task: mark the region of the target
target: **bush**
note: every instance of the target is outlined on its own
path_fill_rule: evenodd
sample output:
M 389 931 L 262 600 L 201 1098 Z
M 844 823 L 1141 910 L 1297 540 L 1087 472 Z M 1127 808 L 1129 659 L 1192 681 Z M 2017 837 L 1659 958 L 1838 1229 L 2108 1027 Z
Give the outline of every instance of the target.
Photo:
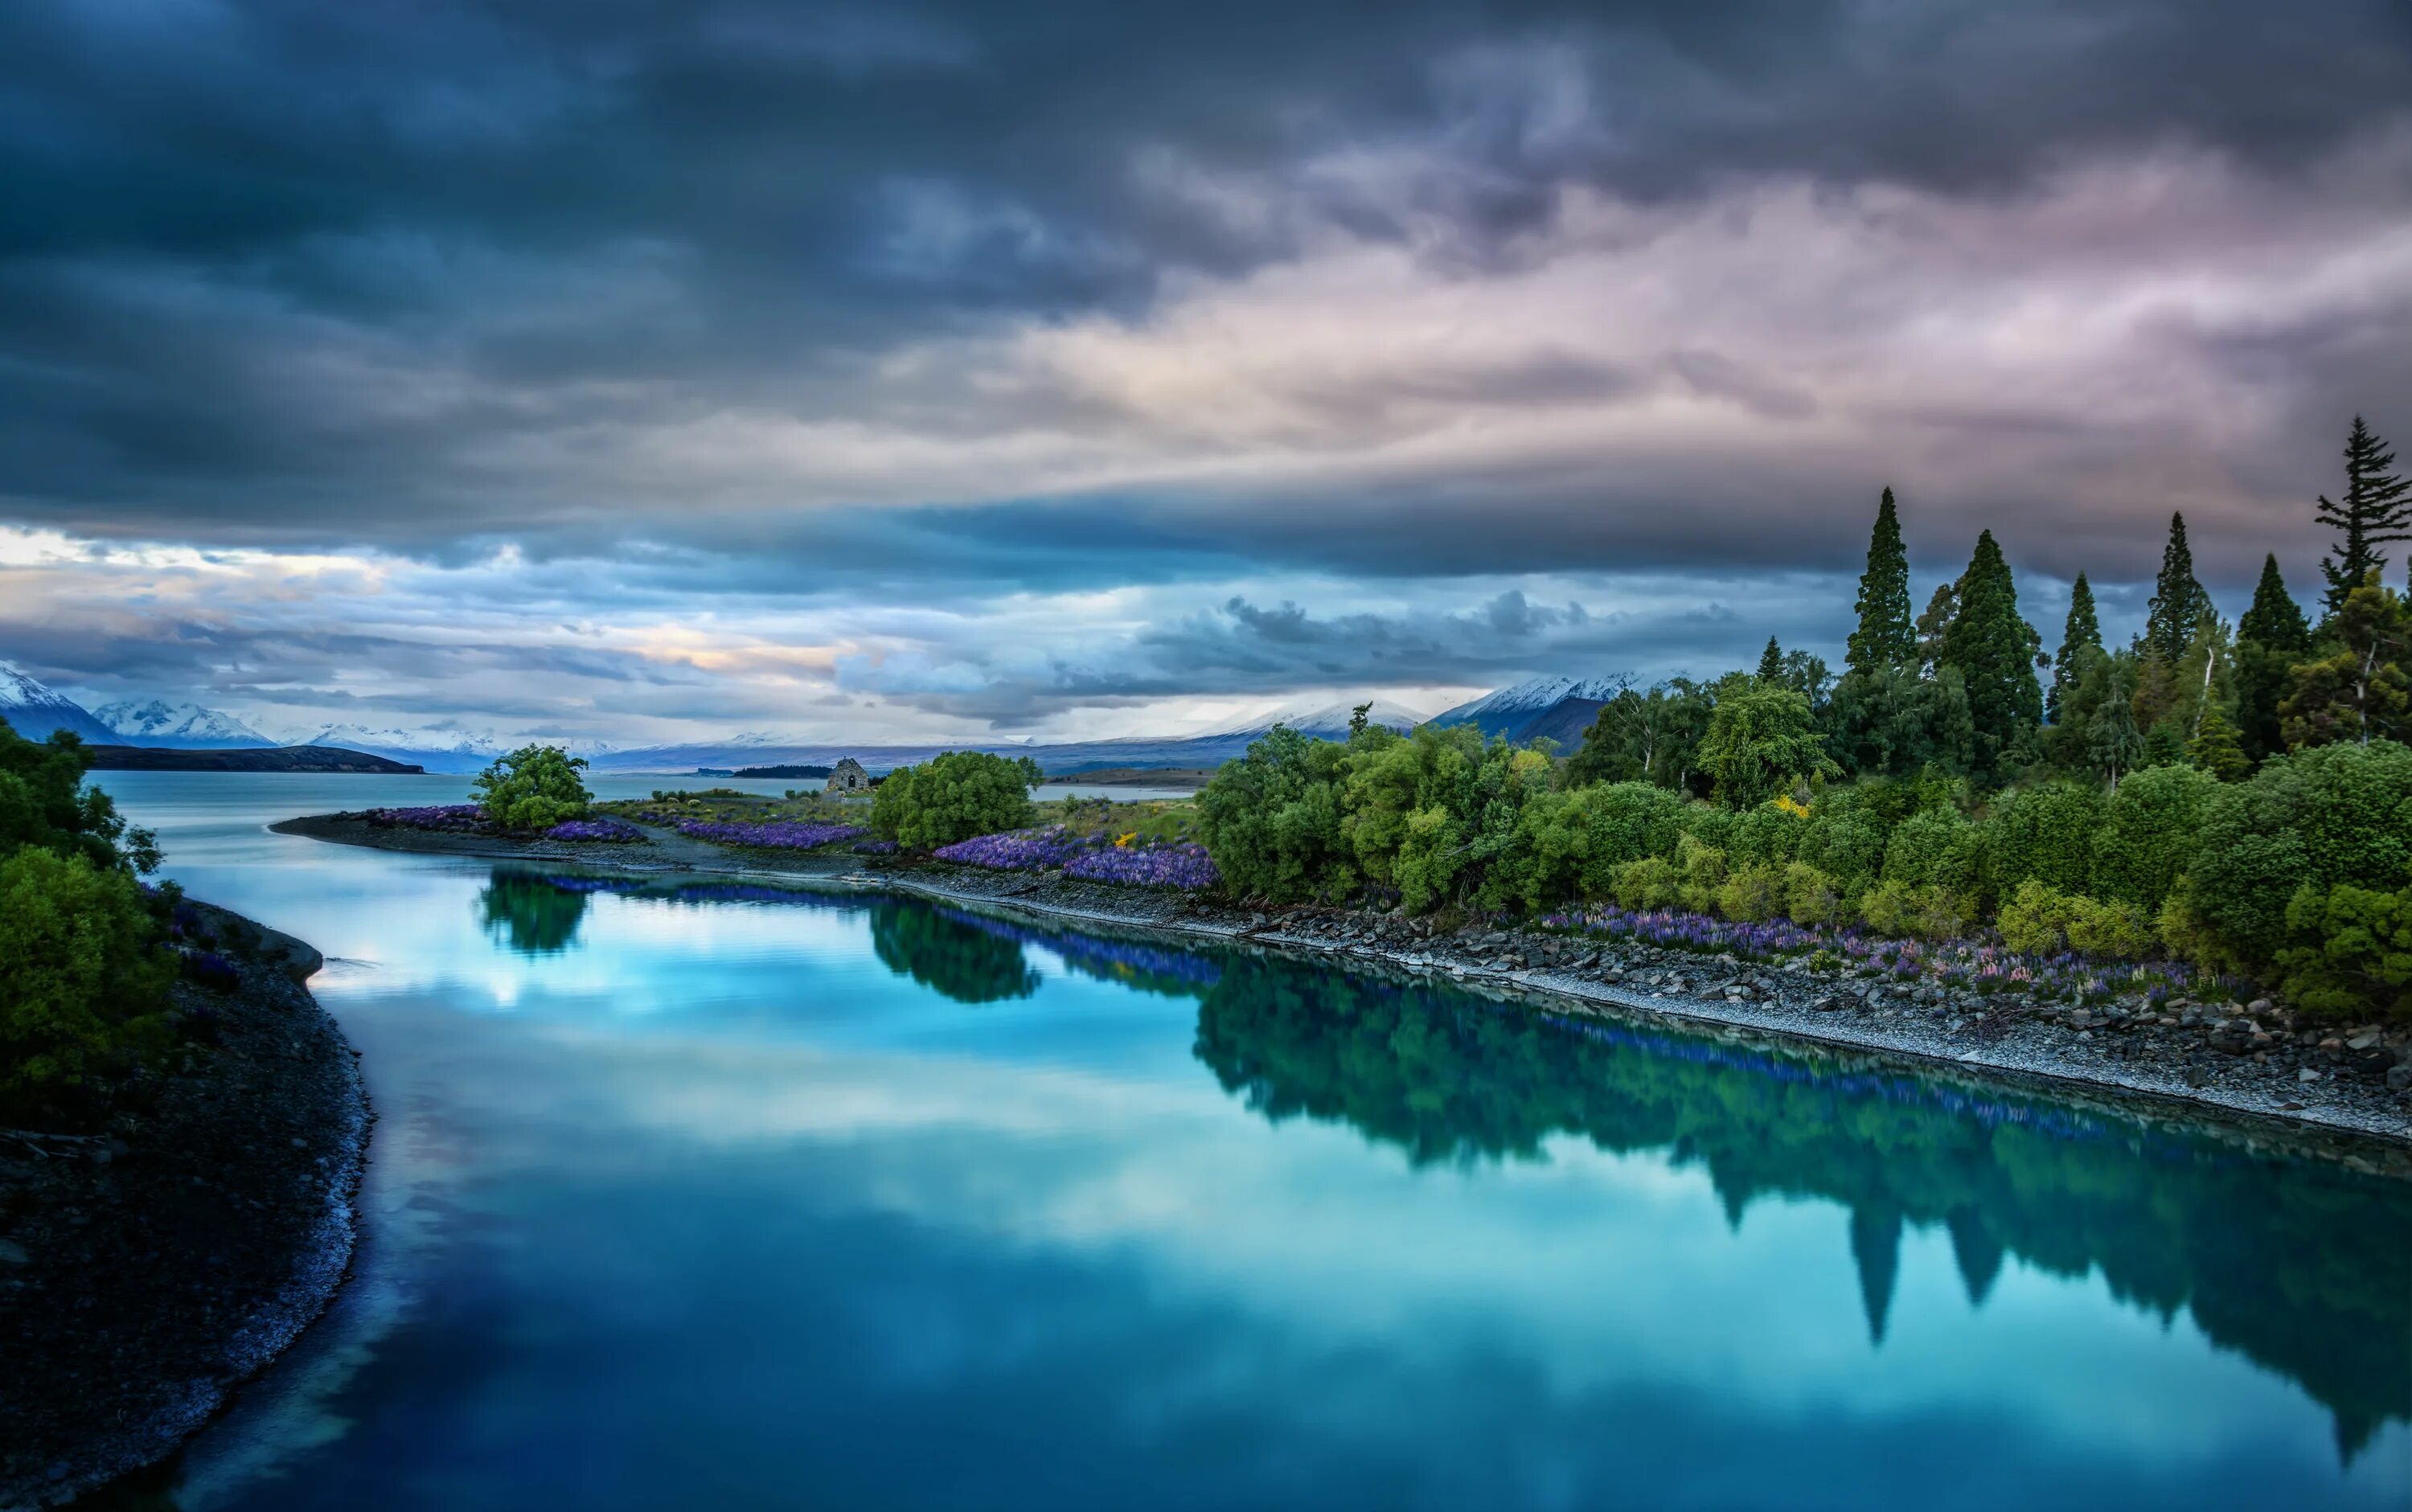
M 1679 901 L 1682 888 L 1682 872 L 1669 858 L 1652 855 L 1620 866 L 1615 873 L 1613 895 L 1620 905 L 1632 910 L 1655 910 L 1671 906 Z
M 1027 793 L 1044 777 L 1037 763 L 1028 757 L 1009 758 L 978 751 L 942 753 L 924 764 L 896 768 L 876 788 L 871 816 L 872 828 L 881 836 L 912 850 L 926 851 L 982 835 L 1030 827 L 1035 816 Z
M 1861 900 L 1860 914 L 1869 927 L 1880 934 L 1934 939 L 1948 938 L 1962 932 L 1967 922 L 1951 896 L 1943 888 L 1934 885 L 1916 886 L 1888 879 L 1870 888 Z
M 2205 811 L 2224 787 L 2215 777 L 2189 766 L 2167 766 L 2137 771 L 2125 779 L 2104 807 L 2102 826 L 2096 835 L 2091 883 L 2083 890 L 2096 897 L 2125 901 L 2148 912 L 2157 910 L 2194 858 Z
M 1776 867 L 1764 862 L 1750 862 L 1732 872 L 1716 891 L 1716 907 L 1727 918 L 1746 922 L 1763 922 L 1785 915 L 1787 900 L 1784 873 Z
M 2325 889 L 2304 887 L 2290 903 L 2287 923 L 2296 942 L 2281 948 L 2276 961 L 2285 973 L 2284 989 L 2296 1006 L 2312 1013 L 2333 1017 L 2360 1017 L 2374 1008 L 2398 1014 L 2412 1010 L 2412 888 L 2386 891 L 2343 883 Z
M 589 765 L 584 757 L 570 756 L 559 747 L 530 744 L 498 758 L 475 779 L 472 795 L 490 821 L 506 829 L 525 830 L 543 829 L 584 816 L 592 798 L 578 773 Z
M 2180 895 L 2185 911 L 2199 924 L 2198 947 L 2202 955 L 2252 970 L 2272 964 L 2282 947 L 2302 947 L 2289 917 L 2295 898 L 2306 886 L 2320 893 L 2340 884 L 2389 893 L 2412 886 L 2412 750 L 2390 741 L 2337 744 L 2271 758 L 2248 782 L 2217 786 L 2202 811 L 2195 851 Z
M 1703 842 L 1699 837 L 1687 833 L 1679 840 L 1675 864 L 1679 878 L 1677 897 L 1685 909 L 1704 914 L 1714 910 L 1728 875 L 1727 854 L 1723 848 Z
M 2060 781 L 2004 792 L 1994 799 L 1980 825 L 1992 888 L 2007 899 L 2031 878 L 2064 893 L 2083 893 L 2092 882 L 2095 840 L 2103 824 L 2104 795 L 2095 785 Z
M 125 870 L 97 867 L 83 854 L 66 856 L 28 844 L 0 861 L 0 1093 L 19 1095 L 83 1085 L 138 1062 L 165 1044 L 167 992 L 175 974 L 174 961 L 160 946 L 158 924 L 140 886 Z
M 1841 913 L 1840 888 L 1832 877 L 1805 862 L 1792 861 L 1783 869 L 1784 913 L 1796 923 L 1809 928 L 1833 923 Z

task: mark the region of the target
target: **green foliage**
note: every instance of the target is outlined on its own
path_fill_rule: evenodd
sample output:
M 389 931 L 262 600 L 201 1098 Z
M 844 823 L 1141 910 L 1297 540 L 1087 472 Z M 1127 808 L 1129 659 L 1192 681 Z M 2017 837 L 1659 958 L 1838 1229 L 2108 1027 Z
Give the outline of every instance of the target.
M 2258 761 L 2285 749 L 2279 707 L 2290 690 L 2292 666 L 2305 659 L 2311 648 L 2310 629 L 2302 609 L 2286 588 L 2274 553 L 2267 555 L 2251 606 L 2238 623 L 2236 680 L 2238 695 L 2237 727 L 2242 749 L 2248 760 Z
M 558 747 L 531 743 L 496 759 L 473 782 L 472 792 L 491 821 L 506 829 L 524 830 L 545 829 L 584 815 L 592 799 L 579 773 L 588 766 L 586 758 L 571 756 Z
M 1840 775 L 1815 726 L 1808 699 L 1791 689 L 1763 684 L 1721 695 L 1699 752 L 1700 766 L 1710 774 L 1718 800 L 1736 809 L 1755 805 L 1806 780 Z
M 2185 914 L 2197 925 L 2190 942 L 2199 957 L 2247 971 L 2266 968 L 2286 949 L 2305 947 L 2289 918 L 2295 898 L 2307 888 L 2318 894 L 2341 885 L 2391 893 L 2412 885 L 2412 750 L 2391 741 L 2326 746 L 2270 759 L 2246 782 L 2216 787 L 2197 826 L 2198 844 L 2182 895 Z
M 2324 624 L 2312 660 L 2293 667 L 2289 695 L 2280 706 L 2281 729 L 2289 749 L 2346 741 L 2400 740 L 2412 733 L 2412 681 L 2407 681 L 2404 663 L 2412 659 L 2412 610 L 2399 595 L 2378 583 L 2375 572 L 2368 580 L 2346 593 L 2339 608 Z
M 2034 667 L 2039 638 L 2019 614 L 2012 574 L 1990 531 L 1981 532 L 1970 563 L 1957 586 L 1957 609 L 1943 636 L 1940 663 L 1957 669 L 1965 681 L 1969 712 L 1974 732 L 1972 771 L 1989 780 L 2003 774 L 2012 754 L 2041 722 L 2042 696 Z
M 1858 624 L 1847 643 L 1846 674 L 1856 673 L 1867 679 L 1912 663 L 1917 650 L 1911 614 L 1908 566 L 1892 491 L 1889 486 L 1883 490 L 1856 601 Z
M 2144 639 L 2146 646 L 2169 663 L 2178 662 L 2200 621 L 2213 613 L 2211 597 L 2194 575 L 2190 548 L 2182 513 L 2173 513 L 2154 597 L 2150 602 Z
M 2341 503 L 2319 495 L 2316 511 L 2319 521 L 2336 533 L 2336 545 L 2320 565 L 2327 582 L 2326 607 L 2331 615 L 2342 611 L 2349 595 L 2367 582 L 2381 580 L 2388 558 L 2377 548 L 2412 538 L 2412 483 L 2393 473 L 2394 454 L 2358 414 L 2353 419 L 2346 448 L 2346 487 Z
M 1764 862 L 1750 862 L 1729 873 L 1716 891 L 1715 911 L 1731 919 L 1752 922 L 1765 921 L 1786 915 L 1788 902 L 1786 874 L 1779 867 Z
M 2100 788 L 2090 783 L 2055 781 L 2007 791 L 1994 797 L 1982 822 L 1984 849 L 1994 891 L 2010 895 L 2031 880 L 2061 891 L 2082 892 L 2092 881 L 2094 841 L 2103 824 L 2106 797 Z
M 518 954 L 533 957 L 563 953 L 573 943 L 589 907 L 587 893 L 557 886 L 541 875 L 508 868 L 496 868 L 478 899 L 481 930 Z
M 1836 922 L 1842 915 L 1841 888 L 1833 877 L 1808 863 L 1795 860 L 1787 864 L 1783 870 L 1784 915 L 1802 926 L 1821 926 Z
M 1568 785 L 1640 781 L 1680 791 L 1691 785 L 1699 745 L 1713 712 L 1714 697 L 1709 688 L 1677 678 L 1641 694 L 1626 688 L 1601 707 L 1575 754 L 1567 761 L 1565 776 Z
M 894 974 L 907 976 L 958 1003 L 976 1005 L 1026 998 L 1036 991 L 1042 978 L 1029 963 L 1021 941 L 941 914 L 925 903 L 890 899 L 874 905 L 870 934 L 875 956 Z
M 2072 948 L 2093 955 L 2137 960 L 2155 953 L 2160 942 L 2152 919 L 2132 905 L 2065 893 L 2031 877 L 2002 905 L 1996 922 L 2006 945 L 2015 950 L 2046 954 Z
M 88 856 L 25 844 L 0 861 L 0 1093 L 13 1099 L 86 1085 L 96 1078 L 119 1073 L 166 1043 L 166 996 L 174 976 L 173 957 L 158 947 L 159 927 L 137 882 L 124 868 L 96 865 Z
M 2105 807 L 2102 827 L 2096 836 L 2091 887 L 2086 889 L 2096 897 L 2125 901 L 2148 913 L 2155 912 L 2195 857 L 2199 828 L 2220 784 L 2211 775 L 2187 766 L 2169 766 L 2136 772 L 2121 784 Z
M 926 763 L 897 768 L 882 780 L 875 794 L 870 824 L 875 832 L 907 849 L 924 852 L 981 835 L 1029 827 L 1035 817 L 1028 792 L 1044 775 L 1033 759 L 966 751 L 942 753 Z
M 1962 932 L 1969 922 L 1947 889 L 1934 884 L 1921 887 L 1888 880 L 1870 888 L 1860 903 L 1861 916 L 1870 928 L 1887 935 L 1930 939 L 1946 939 Z
M 144 873 L 155 868 L 159 857 L 150 833 L 128 828 L 106 793 L 82 785 L 91 756 L 72 733 L 55 732 L 45 742 L 27 741 L 0 719 L 0 856 L 25 845 L 38 846 L 63 856 L 81 856 L 99 868 L 128 866 Z
M 2397 1014 L 2412 1009 L 2412 888 L 2385 890 L 2341 883 L 2330 888 L 2303 887 L 2289 902 L 2286 919 L 2292 943 L 2277 951 L 2277 963 L 2285 973 L 2285 991 L 2300 1009 L 2333 1017 L 2360 1017 L 2374 1009 Z
M 2069 610 L 2065 621 L 2063 639 L 2053 663 L 2053 674 L 2046 703 L 2047 719 L 2056 724 L 2060 721 L 2066 692 L 2073 688 L 2080 671 L 2080 656 L 2088 650 L 2100 651 L 2101 643 L 2098 617 L 2094 595 L 2085 574 L 2081 571 L 2074 581 Z

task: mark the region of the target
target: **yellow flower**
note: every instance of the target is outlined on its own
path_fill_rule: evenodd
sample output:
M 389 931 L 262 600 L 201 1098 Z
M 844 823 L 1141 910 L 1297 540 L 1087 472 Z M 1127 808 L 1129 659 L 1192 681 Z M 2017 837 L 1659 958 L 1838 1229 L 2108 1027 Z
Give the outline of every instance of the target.
M 1794 817 L 1808 817 L 1810 811 L 1808 806 L 1800 802 L 1787 793 L 1775 798 L 1772 801 L 1773 805 L 1781 811 Z
M 1119 836 L 1114 843 L 1118 848 L 1127 847 L 1137 837 L 1137 831 L 1132 831 Z

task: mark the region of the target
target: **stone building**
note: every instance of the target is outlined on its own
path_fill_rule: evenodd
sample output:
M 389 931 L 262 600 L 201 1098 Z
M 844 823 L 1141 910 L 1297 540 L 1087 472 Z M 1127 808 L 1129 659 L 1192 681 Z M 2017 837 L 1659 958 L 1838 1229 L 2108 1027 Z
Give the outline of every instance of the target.
M 855 758 L 844 757 L 836 764 L 827 781 L 825 790 L 830 793 L 857 793 L 869 791 L 873 785 L 870 776 Z

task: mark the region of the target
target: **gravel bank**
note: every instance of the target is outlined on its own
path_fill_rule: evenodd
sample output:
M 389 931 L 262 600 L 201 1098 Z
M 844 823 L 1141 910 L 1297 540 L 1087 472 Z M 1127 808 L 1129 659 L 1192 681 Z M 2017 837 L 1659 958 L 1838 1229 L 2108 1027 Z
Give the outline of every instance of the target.
M 224 994 L 185 982 L 174 990 L 198 1024 L 195 1048 L 170 1061 L 153 1098 L 132 1099 L 101 1128 L 81 1136 L 0 1133 L 0 1336 L 7 1340 L 0 1385 L 0 1509 L 53 1505 L 167 1455 L 317 1316 L 343 1279 L 354 1241 L 353 1204 L 371 1120 L 354 1052 L 302 983 L 320 960 L 307 945 L 199 904 L 241 971 L 240 987 Z
M 2153 1018 L 2046 1003 L 2010 991 L 1978 995 L 1868 975 L 1812 973 L 1801 960 L 1756 963 L 1635 943 L 1474 926 L 1447 934 L 1403 916 L 1313 907 L 1257 911 L 1060 877 L 922 863 L 895 864 L 841 850 L 825 856 L 737 851 L 656 829 L 643 844 L 581 845 L 375 828 L 354 815 L 321 815 L 277 824 L 277 830 L 355 844 L 651 871 L 685 870 L 822 878 L 1088 919 L 1322 952 L 1544 998 L 1581 1011 L 1660 1016 L 1945 1064 L 1963 1072 L 2053 1081 L 2114 1096 L 2380 1139 L 2392 1145 L 2390 1164 L 2412 1147 L 2412 1027 L 2315 1025 L 2263 999 L 2248 1006 L 2173 1001 Z

